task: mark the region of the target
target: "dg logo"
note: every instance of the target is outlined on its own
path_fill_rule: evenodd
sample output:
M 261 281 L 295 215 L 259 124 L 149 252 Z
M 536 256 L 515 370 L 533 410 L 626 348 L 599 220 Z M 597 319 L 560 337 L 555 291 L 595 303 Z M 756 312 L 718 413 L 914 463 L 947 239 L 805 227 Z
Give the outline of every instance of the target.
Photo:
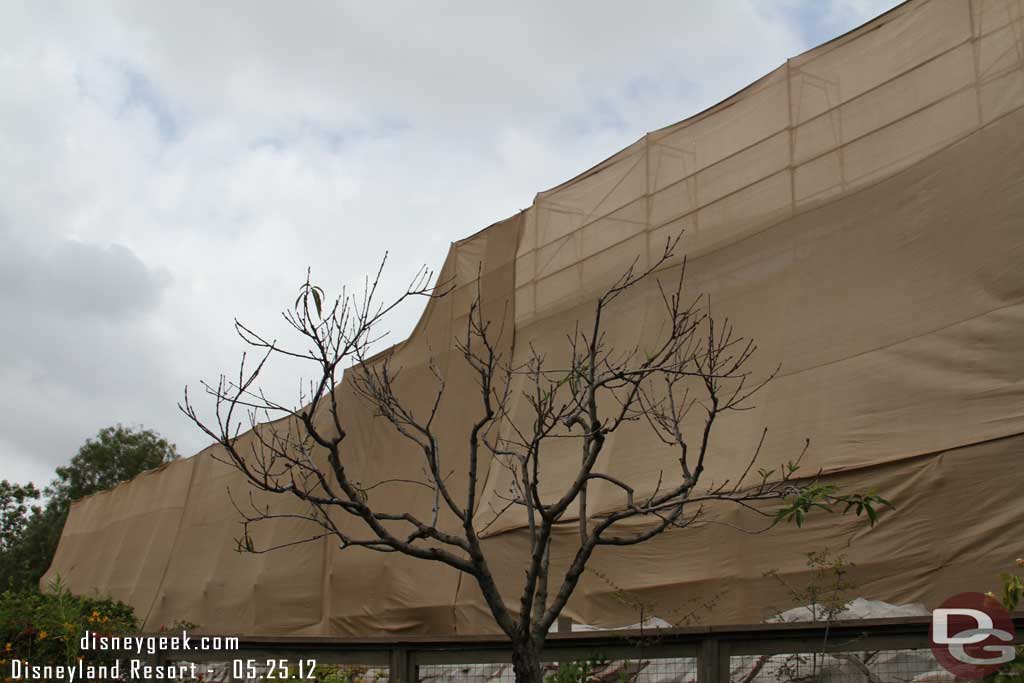
M 1015 659 L 1015 630 L 1011 616 L 997 600 L 981 593 L 970 592 L 958 594 L 948 599 L 933 611 L 930 635 L 933 654 L 941 665 L 961 679 L 978 680 L 996 671 L 1004 664 Z

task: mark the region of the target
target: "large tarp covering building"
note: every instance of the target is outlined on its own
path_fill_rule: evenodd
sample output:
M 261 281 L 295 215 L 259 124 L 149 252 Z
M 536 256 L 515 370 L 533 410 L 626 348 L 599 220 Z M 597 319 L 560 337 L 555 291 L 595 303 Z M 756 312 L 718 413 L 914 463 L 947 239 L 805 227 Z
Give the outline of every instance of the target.
M 763 426 L 771 428 L 763 457 L 769 464 L 787 461 L 811 438 L 807 467 L 848 488 L 880 490 L 898 506 L 873 530 L 854 518 L 818 515 L 806 525 L 749 537 L 722 525 L 669 532 L 642 546 L 599 550 L 566 612 L 578 621 L 608 626 L 636 622 L 635 600 L 656 603 L 655 613 L 669 620 L 696 597 L 720 596 L 705 619 L 716 622 L 759 621 L 768 606 L 788 607 L 771 568 L 796 579 L 806 570 L 804 552 L 827 546 L 849 552 L 859 595 L 899 603 L 922 601 L 932 606 L 956 591 L 994 588 L 995 578 L 1021 551 L 1024 409 L 1024 17 L 1022 0 L 912 0 L 848 34 L 800 55 L 709 111 L 652 133 L 571 181 L 538 195 L 529 209 L 453 245 L 440 275 L 459 284 L 454 294 L 431 302 L 411 337 L 392 351 L 409 396 L 432 384 L 428 361 L 435 354 L 450 386 L 439 419 L 454 463 L 479 398 L 451 345 L 453 332 L 463 326 L 479 267 L 485 308 L 514 315 L 514 334 L 502 337 L 506 352 L 521 357 L 526 341 L 554 344 L 634 258 L 650 259 L 681 229 L 690 287 L 711 294 L 716 309 L 759 343 L 758 372 L 783 367 L 752 410 L 731 418 L 715 438 L 711 479 L 722 480 L 747 457 Z M 49 576 L 59 573 L 76 593 L 99 591 L 132 604 L 149 630 L 184 619 L 210 630 L 271 634 L 470 633 L 496 630 L 472 581 L 443 566 L 357 548 L 341 551 L 330 538 L 258 557 L 234 552 L 239 519 L 224 490 L 246 488 L 238 473 L 212 459 L 212 448 L 74 504 Z M 384 422 L 350 400 L 348 464 L 371 482 L 420 468 L 418 455 Z M 525 538 L 521 519 L 509 513 L 490 525 L 505 471 L 495 466 L 487 474 L 476 516 L 488 527 L 485 549 L 510 599 L 518 594 Z M 623 428 L 608 445 L 600 466 L 652 488 L 669 453 L 645 430 Z M 615 344 L 636 345 L 658 313 L 652 292 L 641 289 L 617 306 L 609 332 Z M 282 519 L 261 540 L 281 543 L 306 531 Z M 565 528 L 556 541 L 555 564 L 575 552 L 575 528 Z M 550 481 L 569 476 L 578 457 L 551 455 Z M 408 492 L 400 503 L 429 515 L 430 493 Z M 595 510 L 615 505 L 610 489 L 592 494 Z

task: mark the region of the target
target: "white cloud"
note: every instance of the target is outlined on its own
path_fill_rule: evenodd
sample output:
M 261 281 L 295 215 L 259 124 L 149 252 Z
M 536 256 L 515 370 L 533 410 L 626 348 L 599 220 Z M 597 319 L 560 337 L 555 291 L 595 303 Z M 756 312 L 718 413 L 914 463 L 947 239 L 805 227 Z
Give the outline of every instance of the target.
M 6 4 L 0 15 L 0 234 L 4 319 L 0 333 L 0 453 L 7 478 L 45 482 L 86 437 L 115 422 L 153 426 L 189 454 L 206 441 L 175 410 L 184 385 L 232 368 L 240 349 L 230 326 L 233 316 L 274 327 L 278 308 L 287 304 L 308 264 L 325 284 L 356 283 L 387 248 L 400 281 L 422 262 L 439 267 L 449 243 L 528 205 L 536 191 L 558 184 L 651 130 L 688 116 L 743 86 L 820 39 L 820 30 L 845 30 L 895 3 L 833 0 L 827 23 L 812 1 L 646 2 L 397 3 L 110 2 Z M 392 325 L 398 338 L 410 331 L 419 311 L 409 308 Z M 276 385 L 291 391 L 296 384 L 285 368 Z

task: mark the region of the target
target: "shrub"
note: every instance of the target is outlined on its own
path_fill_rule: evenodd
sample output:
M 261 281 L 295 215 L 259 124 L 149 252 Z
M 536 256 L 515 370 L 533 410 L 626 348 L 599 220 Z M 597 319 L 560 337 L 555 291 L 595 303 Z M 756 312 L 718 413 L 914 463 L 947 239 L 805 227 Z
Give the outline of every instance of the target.
M 4 591 L 0 595 L 0 670 L 8 671 L 12 659 L 26 660 L 34 664 L 71 665 L 80 657 L 79 641 L 86 630 L 105 635 L 137 632 L 138 624 L 131 607 L 120 602 L 96 597 L 74 597 L 58 577 L 46 593 L 28 589 Z M 81 655 L 85 660 L 96 661 L 107 658 L 101 653 L 87 651 Z

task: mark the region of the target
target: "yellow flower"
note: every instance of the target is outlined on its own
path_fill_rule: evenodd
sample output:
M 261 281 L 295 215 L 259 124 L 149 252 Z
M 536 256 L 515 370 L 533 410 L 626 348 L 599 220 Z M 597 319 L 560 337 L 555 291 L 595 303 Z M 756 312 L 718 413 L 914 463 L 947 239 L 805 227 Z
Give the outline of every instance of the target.
M 45 630 L 40 630 L 38 636 L 39 640 L 42 640 L 46 638 L 48 634 Z
M 994 599 L 996 598 L 996 595 L 991 591 L 987 591 L 984 596 Z

